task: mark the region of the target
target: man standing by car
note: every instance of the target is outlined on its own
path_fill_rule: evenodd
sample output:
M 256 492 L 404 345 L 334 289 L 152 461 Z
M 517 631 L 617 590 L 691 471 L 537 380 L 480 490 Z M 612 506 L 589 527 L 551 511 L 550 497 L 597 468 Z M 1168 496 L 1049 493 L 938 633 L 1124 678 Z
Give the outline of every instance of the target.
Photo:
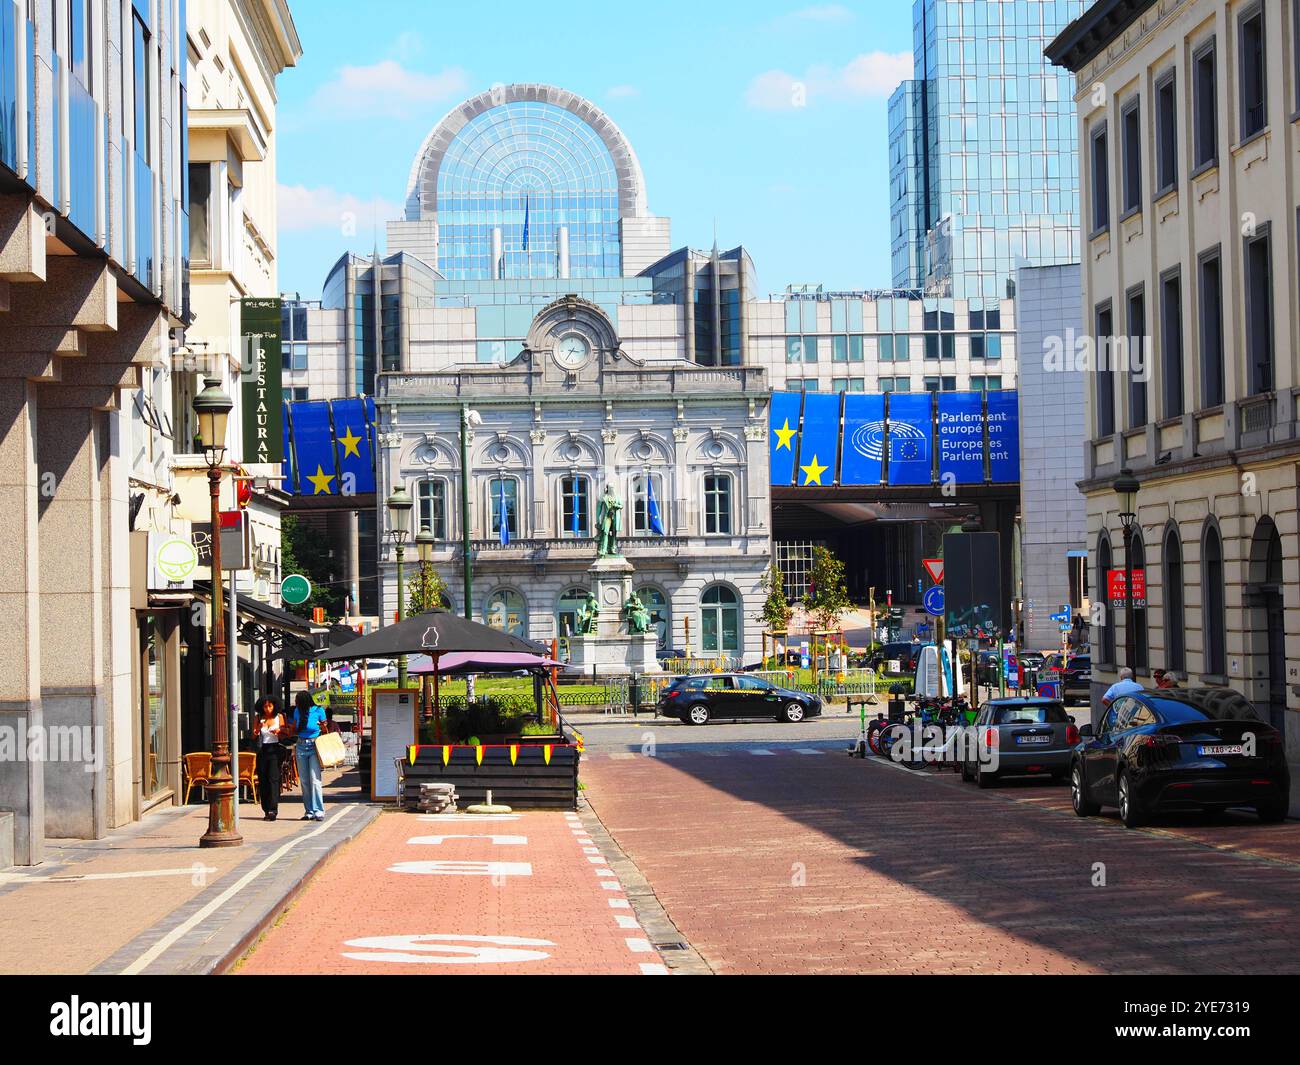
M 1103 708 L 1108 708 L 1116 698 L 1126 695 L 1137 693 L 1143 691 L 1142 686 L 1135 682 L 1132 668 L 1124 667 L 1119 670 L 1119 680 L 1107 689 L 1101 700 Z

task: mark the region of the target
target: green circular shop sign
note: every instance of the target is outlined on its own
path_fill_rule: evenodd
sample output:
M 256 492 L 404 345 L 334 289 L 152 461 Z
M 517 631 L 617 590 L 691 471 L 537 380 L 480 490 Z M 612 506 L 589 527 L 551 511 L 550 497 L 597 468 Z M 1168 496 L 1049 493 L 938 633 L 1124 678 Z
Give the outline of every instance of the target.
M 312 587 L 310 582 L 306 577 L 299 575 L 291 575 L 283 580 L 281 587 L 282 600 L 290 605 L 300 605 L 306 602 L 312 595 Z
M 169 582 L 178 583 L 187 580 L 198 567 L 199 560 L 198 553 L 190 541 L 174 537 L 166 540 L 158 548 L 154 557 L 157 568 Z

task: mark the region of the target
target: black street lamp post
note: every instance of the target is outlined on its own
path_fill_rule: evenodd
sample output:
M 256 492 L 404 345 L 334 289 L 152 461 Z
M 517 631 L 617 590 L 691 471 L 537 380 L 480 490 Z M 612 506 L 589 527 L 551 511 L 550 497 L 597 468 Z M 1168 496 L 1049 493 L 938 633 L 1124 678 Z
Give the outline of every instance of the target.
M 216 378 L 206 378 L 204 391 L 195 398 L 193 405 L 198 424 L 198 435 L 208 464 L 211 528 L 211 707 L 213 722 L 213 746 L 210 779 L 206 789 L 209 797 L 209 827 L 199 841 L 201 847 L 228 847 L 242 845 L 243 841 L 235 825 L 235 785 L 232 774 L 227 695 L 227 655 L 222 576 L 220 509 L 221 466 L 224 455 L 228 419 L 233 403 Z

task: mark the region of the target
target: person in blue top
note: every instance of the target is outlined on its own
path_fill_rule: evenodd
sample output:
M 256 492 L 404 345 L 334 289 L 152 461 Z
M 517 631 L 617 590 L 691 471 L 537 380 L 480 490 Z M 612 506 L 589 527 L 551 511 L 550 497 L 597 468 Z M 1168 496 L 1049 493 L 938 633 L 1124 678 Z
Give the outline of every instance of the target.
M 304 802 L 304 814 L 301 820 L 324 820 L 324 810 L 321 779 L 322 765 L 315 743 L 323 731 L 326 721 L 325 709 L 315 704 L 308 692 L 300 691 L 295 697 L 295 706 L 293 718 L 294 731 L 297 738 L 296 749 L 297 764 Z

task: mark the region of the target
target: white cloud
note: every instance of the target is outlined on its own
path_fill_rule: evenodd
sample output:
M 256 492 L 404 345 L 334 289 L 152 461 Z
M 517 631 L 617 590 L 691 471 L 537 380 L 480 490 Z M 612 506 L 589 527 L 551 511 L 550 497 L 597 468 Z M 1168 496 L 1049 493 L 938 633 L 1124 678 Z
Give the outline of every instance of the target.
M 900 83 L 912 77 L 914 67 L 911 53 L 884 53 L 878 51 L 857 56 L 842 68 L 822 65 L 811 66 L 803 76 L 797 76 L 780 69 L 770 70 L 755 77 L 746 90 L 745 101 L 750 107 L 761 110 L 780 111 L 798 110 L 823 100 L 851 100 L 888 97 Z
M 632 98 L 640 96 L 640 89 L 635 86 L 628 84 L 622 84 L 611 87 L 606 94 L 608 98 L 615 99 L 621 99 Z
M 410 70 L 396 59 L 385 59 L 370 65 L 341 67 L 332 80 L 318 89 L 313 99 L 313 106 L 327 114 L 356 116 L 404 114 L 422 111 L 430 105 L 455 97 L 464 96 L 468 88 L 468 77 L 462 69 L 453 67 L 431 74 Z
M 362 235 L 373 226 L 401 217 L 402 209 L 397 203 L 380 198 L 368 201 L 327 187 L 308 188 L 302 185 L 282 185 L 278 186 L 278 213 L 280 230 L 285 232 L 333 229 L 346 236 Z

